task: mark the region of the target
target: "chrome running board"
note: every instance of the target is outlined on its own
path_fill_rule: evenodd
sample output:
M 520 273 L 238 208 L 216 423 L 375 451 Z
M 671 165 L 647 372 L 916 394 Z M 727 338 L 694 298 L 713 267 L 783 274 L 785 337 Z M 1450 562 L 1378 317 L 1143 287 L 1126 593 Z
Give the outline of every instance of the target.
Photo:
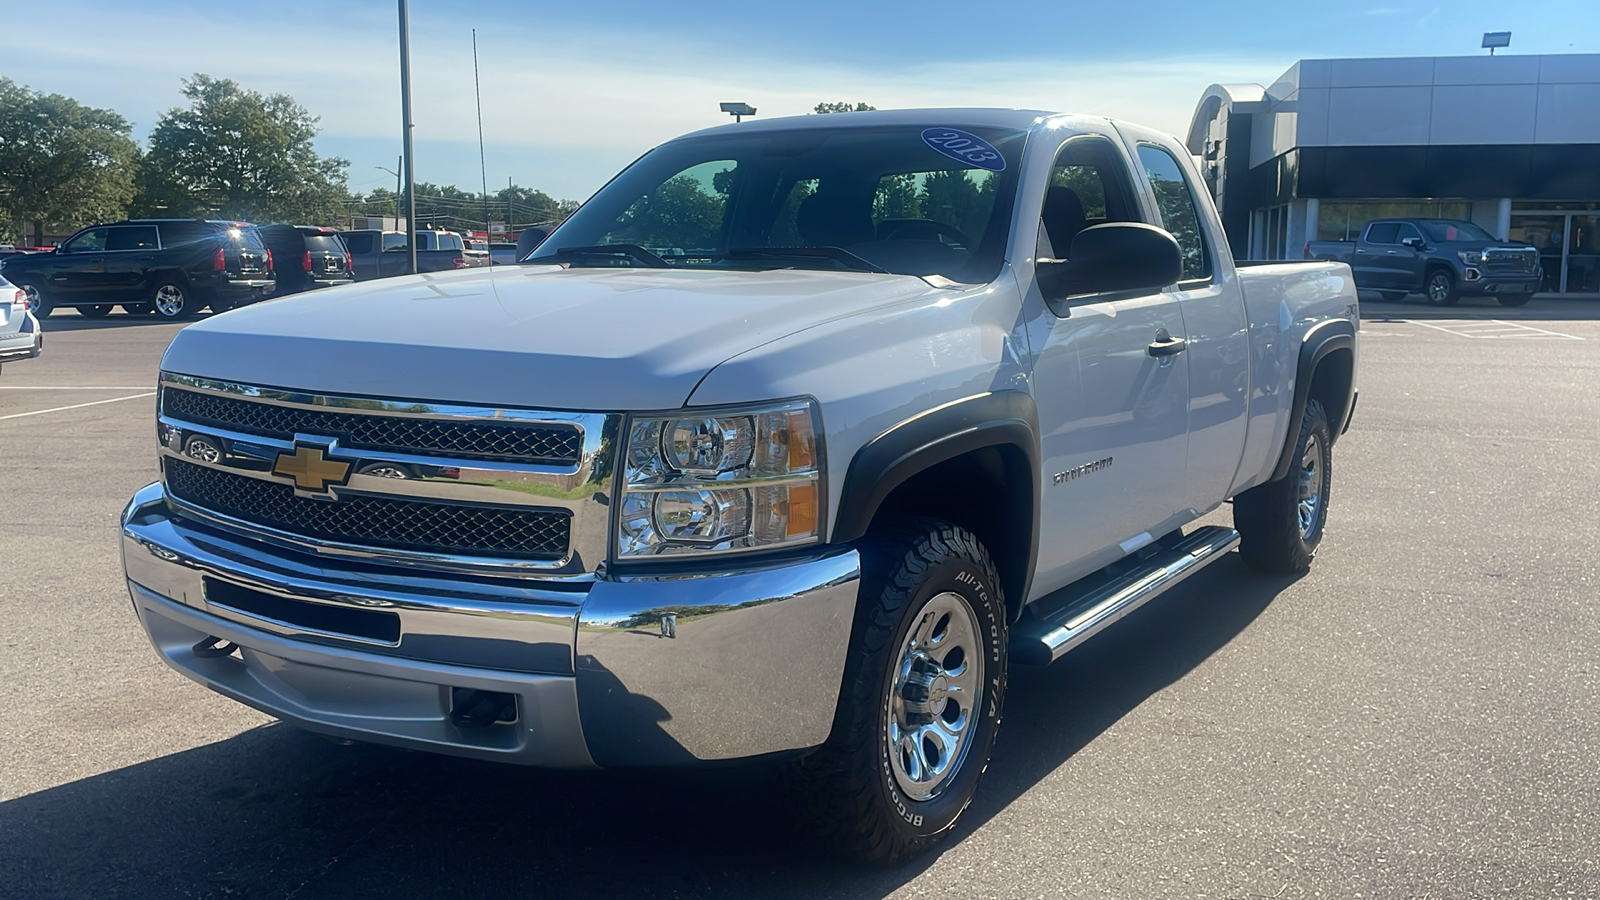
M 1043 665 L 1053 662 L 1100 631 L 1223 556 L 1240 542 L 1238 531 L 1219 526 L 1205 526 L 1164 546 L 1154 545 L 1154 552 L 1139 558 L 1125 560 L 1031 604 L 1013 630 L 1010 646 L 1011 659 L 1018 664 Z

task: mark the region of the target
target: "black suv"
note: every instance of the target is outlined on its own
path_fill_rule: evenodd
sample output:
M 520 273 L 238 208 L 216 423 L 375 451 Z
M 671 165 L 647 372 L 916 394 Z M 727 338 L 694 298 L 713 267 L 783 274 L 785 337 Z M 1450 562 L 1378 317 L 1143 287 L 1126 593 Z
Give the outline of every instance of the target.
M 146 219 L 91 226 L 75 234 L 51 252 L 0 259 L 0 274 L 27 294 L 33 311 L 41 319 L 57 307 L 76 307 L 82 315 L 98 318 L 107 315 L 117 303 L 132 315 L 154 313 L 169 320 L 189 317 L 206 305 L 218 313 L 269 294 L 275 284 L 270 253 L 251 224 L 186 219 Z
M 354 278 L 349 254 L 338 232 L 330 228 L 276 224 L 261 226 L 257 229 L 262 240 L 273 255 L 277 282 L 275 294 L 281 295 L 352 282 Z

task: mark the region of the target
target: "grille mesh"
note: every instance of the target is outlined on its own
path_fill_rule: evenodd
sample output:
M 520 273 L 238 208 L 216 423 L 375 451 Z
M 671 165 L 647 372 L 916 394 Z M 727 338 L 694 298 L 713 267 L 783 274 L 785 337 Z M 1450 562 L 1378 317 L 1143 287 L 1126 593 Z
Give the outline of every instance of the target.
M 350 495 L 333 502 L 297 497 L 291 486 L 232 474 L 167 457 L 165 465 L 166 486 L 173 496 L 196 506 L 237 519 L 311 538 L 411 551 L 558 560 L 565 553 L 570 535 L 570 515 L 562 510 L 467 506 Z
M 280 406 L 167 387 L 163 391 L 162 409 L 166 415 L 200 425 L 205 425 L 289 441 L 297 432 L 337 438 L 343 447 L 456 458 L 531 461 L 554 465 L 571 465 L 577 463 L 581 444 L 578 429 L 564 425 L 449 421 L 398 416 L 371 415 Z

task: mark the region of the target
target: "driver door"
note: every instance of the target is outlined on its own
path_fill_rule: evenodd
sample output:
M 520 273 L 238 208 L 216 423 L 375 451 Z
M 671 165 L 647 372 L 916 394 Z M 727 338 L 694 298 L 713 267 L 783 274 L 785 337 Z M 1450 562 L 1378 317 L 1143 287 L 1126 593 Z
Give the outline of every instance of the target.
M 1039 564 L 1035 596 L 1063 586 L 1152 542 L 1175 517 L 1185 475 L 1189 421 L 1189 366 L 1185 354 L 1154 356 L 1152 347 L 1186 335 L 1178 295 L 1158 289 L 1137 295 L 1098 300 L 1093 296 L 1047 303 L 1049 332 L 1036 360 L 1034 392 L 1039 412 L 1043 463 Z M 1105 135 L 1086 134 L 1069 138 L 1059 149 L 1051 175 L 1040 227 L 1040 258 L 1068 258 L 1072 236 L 1084 228 L 1105 222 L 1142 221 L 1124 147 Z
M 60 260 L 51 272 L 48 288 L 59 305 L 91 301 L 102 287 L 105 276 L 105 251 L 107 240 L 112 230 L 108 225 L 85 230 L 67 241 L 59 253 L 66 258 Z

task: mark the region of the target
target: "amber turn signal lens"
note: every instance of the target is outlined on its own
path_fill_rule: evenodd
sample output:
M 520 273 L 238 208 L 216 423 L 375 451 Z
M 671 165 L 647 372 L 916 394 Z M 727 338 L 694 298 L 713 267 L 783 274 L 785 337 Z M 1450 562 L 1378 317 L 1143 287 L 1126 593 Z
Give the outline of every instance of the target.
M 819 533 L 817 484 L 813 483 L 807 484 L 791 484 L 788 489 L 788 506 L 787 535 L 790 539 L 814 535 Z
M 788 412 L 788 461 L 790 471 L 811 469 L 816 465 L 815 442 L 811 416 L 808 409 Z

